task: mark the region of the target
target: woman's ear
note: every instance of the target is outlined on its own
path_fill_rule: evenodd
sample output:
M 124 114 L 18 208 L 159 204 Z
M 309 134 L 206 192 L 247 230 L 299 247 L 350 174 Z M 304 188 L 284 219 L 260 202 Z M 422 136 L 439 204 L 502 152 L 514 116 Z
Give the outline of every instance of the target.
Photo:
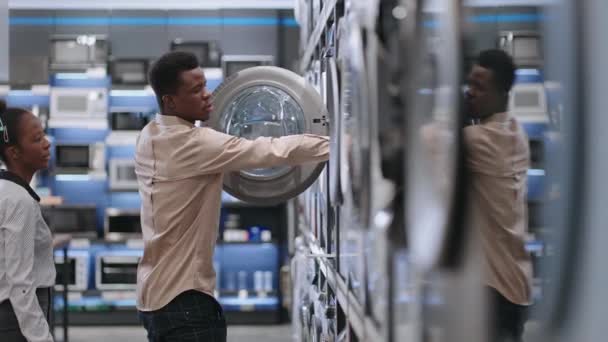
M 6 150 L 5 154 L 9 160 L 18 160 L 20 157 L 20 152 L 18 147 L 14 145 L 7 147 Z

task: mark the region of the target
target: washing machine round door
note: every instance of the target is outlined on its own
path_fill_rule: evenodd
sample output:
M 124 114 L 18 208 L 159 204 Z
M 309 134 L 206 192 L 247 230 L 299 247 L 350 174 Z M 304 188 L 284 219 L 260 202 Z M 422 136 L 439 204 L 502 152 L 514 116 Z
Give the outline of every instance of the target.
M 359 225 L 363 227 L 369 227 L 370 199 L 370 118 L 368 96 L 369 92 L 365 64 L 363 38 L 360 26 L 354 18 L 348 18 L 341 28 L 339 47 L 339 57 L 341 76 L 341 95 L 340 152 L 340 181 L 344 204 L 350 211 Z
M 417 10 L 421 12 L 416 18 L 422 17 L 423 13 L 437 25 L 426 25 L 424 21 L 417 22 L 416 36 L 407 40 L 415 44 L 409 63 L 411 72 L 407 77 L 408 100 L 406 146 L 407 146 L 406 163 L 408 170 L 406 174 L 406 227 L 410 243 L 411 261 L 421 269 L 428 270 L 440 265 L 447 265 L 456 261 L 455 253 L 458 248 L 457 244 L 460 240 L 458 230 L 462 226 L 459 221 L 464 206 L 462 176 L 461 115 L 460 106 L 462 97 L 460 73 L 455 71 L 461 68 L 459 26 L 456 1 L 443 0 L 435 2 L 436 7 L 434 11 L 426 12 L 427 2 L 421 1 Z
M 235 136 L 252 139 L 262 136 L 277 137 L 307 133 L 328 135 L 326 122 L 327 112 L 320 96 L 304 78 L 288 70 L 276 67 L 263 66 L 243 70 L 226 79 L 213 93 L 213 101 L 215 109 L 210 121 L 210 126 L 219 131 Z M 324 166 L 320 164 L 306 164 L 299 166 L 288 166 L 243 170 L 226 174 L 224 178 L 224 189 L 233 196 L 244 201 L 271 204 L 281 203 L 299 194 L 315 181 Z
M 334 58 L 327 59 L 327 87 L 326 91 L 327 97 L 327 104 L 329 113 L 331 133 L 330 148 L 329 173 L 329 190 L 330 202 L 333 207 L 342 204 L 342 194 L 340 188 L 340 139 L 341 131 L 340 108 L 340 92 L 337 65 Z

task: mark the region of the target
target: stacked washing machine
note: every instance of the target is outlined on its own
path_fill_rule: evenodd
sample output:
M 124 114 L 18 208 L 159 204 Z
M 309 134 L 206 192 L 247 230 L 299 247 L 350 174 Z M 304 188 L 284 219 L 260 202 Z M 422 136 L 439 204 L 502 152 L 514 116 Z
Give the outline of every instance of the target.
M 398 0 L 299 0 L 296 4 L 296 18 L 301 30 L 299 74 L 268 66 L 239 70 L 214 91 L 216 114 L 210 124 L 222 132 L 249 138 L 309 133 L 331 135 L 330 162 L 313 165 L 248 170 L 226 174 L 223 188 L 235 197 L 248 201 L 278 203 L 292 198 L 291 236 L 298 236 L 292 247 L 293 308 L 294 339 L 303 341 L 485 341 L 488 325 L 482 278 L 482 253 L 476 234 L 468 223 L 467 178 L 461 132 L 466 118 L 462 99 L 465 68 L 472 59 L 471 51 L 499 47 L 502 32 L 518 27 L 541 29 L 543 1 L 530 1 L 529 7 L 512 7 L 519 1 Z M 570 182 L 552 185 L 562 209 L 554 212 L 564 216 L 567 208 L 581 208 L 573 199 L 585 195 Z M 567 76 L 576 84 L 584 84 L 574 71 L 580 64 L 572 46 L 590 47 L 581 38 L 576 43 L 556 47 L 568 61 Z M 539 43 L 527 40 L 513 48 L 530 60 L 538 60 Z M 565 0 L 561 15 L 576 25 L 573 15 L 587 9 Z M 558 145 L 567 151 L 560 161 L 585 163 L 585 157 L 571 153 L 581 146 Z M 556 37 L 571 43 L 577 32 L 561 27 L 566 33 L 550 33 L 554 45 Z M 560 111 L 578 109 L 576 99 L 569 102 L 557 100 Z M 560 242 L 564 246 L 578 240 L 565 238 L 575 236 L 569 227 Z M 566 95 L 569 83 L 557 77 L 557 87 Z M 567 308 L 567 302 L 552 292 L 546 295 Z M 559 113 L 560 124 L 575 120 Z M 567 139 L 582 138 L 575 130 Z M 578 222 L 571 217 L 563 217 L 562 222 Z M 568 258 L 553 258 L 571 266 Z M 563 269 L 555 280 L 566 278 Z M 591 280 L 596 273 L 582 273 Z M 554 315 L 554 323 L 564 316 Z M 574 198 L 560 194 L 562 189 Z

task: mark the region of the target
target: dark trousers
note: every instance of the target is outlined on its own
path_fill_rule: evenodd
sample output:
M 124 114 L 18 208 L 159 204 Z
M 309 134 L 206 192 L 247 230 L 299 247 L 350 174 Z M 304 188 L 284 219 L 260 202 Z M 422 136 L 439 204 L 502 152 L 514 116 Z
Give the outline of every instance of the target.
M 489 342 L 523 342 L 524 325 L 527 319 L 527 306 L 518 305 L 511 302 L 494 289 L 488 287 L 490 310 L 491 313 L 490 317 L 491 321 L 490 330 L 490 334 L 491 338 Z
M 144 312 L 140 310 L 139 317 L 147 331 L 148 341 L 153 342 L 226 342 L 227 328 L 225 318 L 221 306 L 213 297 L 198 291 L 190 290 L 180 294 L 164 307 L 156 311 Z
M 27 342 L 20 329 L 19 324 L 12 305 L 8 299 L 0 303 L 0 341 L 5 342 Z M 47 322 L 50 322 L 50 316 L 51 312 L 50 308 L 51 304 L 51 288 L 40 288 L 36 290 L 36 295 L 38 299 L 38 302 L 46 318 Z

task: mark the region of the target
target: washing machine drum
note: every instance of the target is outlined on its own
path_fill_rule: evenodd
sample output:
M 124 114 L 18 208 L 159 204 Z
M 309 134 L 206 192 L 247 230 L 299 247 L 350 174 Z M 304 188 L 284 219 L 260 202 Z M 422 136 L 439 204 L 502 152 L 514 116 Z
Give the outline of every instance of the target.
M 213 94 L 213 99 L 215 110 L 211 118 L 210 124 L 214 129 L 232 135 L 248 139 L 254 139 L 262 136 L 275 137 L 307 133 L 327 135 L 326 118 L 326 109 L 319 94 L 300 76 L 290 71 L 276 67 L 265 66 L 246 69 L 234 74 L 218 87 Z M 306 164 L 301 166 L 280 166 L 269 168 L 242 170 L 228 174 L 224 177 L 224 189 L 232 195 L 244 201 L 272 204 L 281 203 L 305 190 L 317 177 L 323 168 L 322 164 Z

